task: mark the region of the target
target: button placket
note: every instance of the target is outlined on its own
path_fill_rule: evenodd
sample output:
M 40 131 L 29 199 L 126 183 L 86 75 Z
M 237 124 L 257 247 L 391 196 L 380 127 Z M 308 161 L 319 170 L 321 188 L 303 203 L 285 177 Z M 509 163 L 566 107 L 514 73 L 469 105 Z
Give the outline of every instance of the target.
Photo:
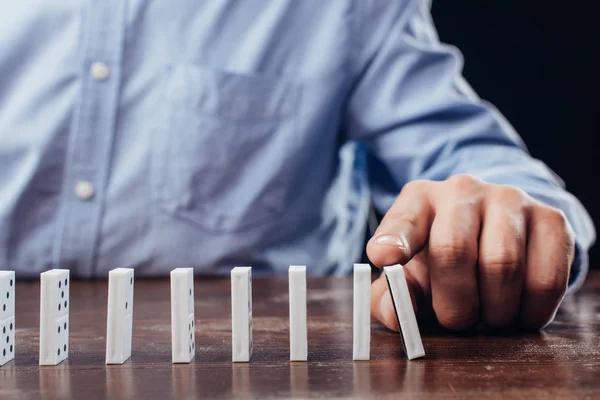
M 80 98 L 74 111 L 69 140 L 69 147 L 64 179 L 59 225 L 55 243 L 54 262 L 57 266 L 67 265 L 71 268 L 76 267 L 78 276 L 93 276 L 100 238 L 105 192 L 113 145 L 118 107 L 123 55 L 126 3 L 121 0 L 104 0 L 86 3 L 91 8 L 85 13 L 90 17 L 82 30 L 84 36 L 82 49 L 81 80 Z

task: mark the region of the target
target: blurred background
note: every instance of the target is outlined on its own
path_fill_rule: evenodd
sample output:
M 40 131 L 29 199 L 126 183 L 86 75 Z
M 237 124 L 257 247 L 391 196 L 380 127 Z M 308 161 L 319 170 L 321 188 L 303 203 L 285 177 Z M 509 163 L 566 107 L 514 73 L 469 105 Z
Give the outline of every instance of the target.
M 598 230 L 600 219 L 600 150 L 597 145 L 600 134 L 600 115 L 598 95 L 600 91 L 600 66 L 596 53 L 600 48 L 600 25 L 592 11 L 581 5 L 570 6 L 563 2 L 545 2 L 510 0 L 433 0 L 433 16 L 441 41 L 460 47 L 465 57 L 464 75 L 481 97 L 493 103 L 508 119 L 524 139 L 531 154 L 547 163 L 567 184 L 567 188 L 579 198 L 591 214 Z M 590 262 L 592 268 L 600 269 L 600 245 L 591 251 Z

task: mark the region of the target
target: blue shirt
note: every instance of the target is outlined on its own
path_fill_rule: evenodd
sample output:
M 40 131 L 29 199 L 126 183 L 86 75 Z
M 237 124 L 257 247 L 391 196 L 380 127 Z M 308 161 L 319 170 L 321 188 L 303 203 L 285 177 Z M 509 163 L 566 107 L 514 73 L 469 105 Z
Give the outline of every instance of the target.
M 577 235 L 578 256 L 572 275 L 581 278 L 585 273 L 587 250 L 594 238 L 594 228 L 585 210 L 545 165 L 529 156 L 517 134 L 492 106 L 478 98 L 461 76 L 462 58 L 456 49 L 439 43 L 432 23 L 427 2 L 412 0 L 338 0 L 334 1 L 262 0 L 154 0 L 86 0 L 44 1 L 26 0 L 4 4 L 0 13 L 0 268 L 16 269 L 20 276 L 34 276 L 51 267 L 70 268 L 74 277 L 104 276 L 114 267 L 135 267 L 137 276 L 163 275 L 175 267 L 195 267 L 198 274 L 226 274 L 233 265 L 251 265 L 258 274 L 284 273 L 290 264 L 306 264 L 310 274 L 347 274 L 361 255 L 369 204 L 384 213 L 406 182 L 417 179 L 443 180 L 456 173 L 470 173 L 486 181 L 517 186 L 533 196 L 565 211 Z

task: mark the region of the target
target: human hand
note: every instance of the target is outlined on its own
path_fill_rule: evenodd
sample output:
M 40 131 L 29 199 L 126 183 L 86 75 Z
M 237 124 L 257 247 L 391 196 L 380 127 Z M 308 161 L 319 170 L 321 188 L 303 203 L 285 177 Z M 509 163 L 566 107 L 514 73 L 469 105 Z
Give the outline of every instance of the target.
M 567 289 L 570 268 L 574 257 L 574 234 L 562 211 L 539 202 L 521 190 L 507 186 L 485 183 L 468 175 L 458 175 L 441 182 L 427 181 L 414 181 L 407 184 L 385 216 L 367 246 L 367 253 L 372 263 L 379 267 L 402 263 L 418 318 L 433 314 L 441 325 L 452 330 L 463 330 L 482 322 L 492 328 L 503 328 L 516 325 L 529 330 L 540 329 L 552 321 Z M 372 284 L 371 310 L 373 315 L 390 329 L 398 330 L 395 313 L 384 274 Z

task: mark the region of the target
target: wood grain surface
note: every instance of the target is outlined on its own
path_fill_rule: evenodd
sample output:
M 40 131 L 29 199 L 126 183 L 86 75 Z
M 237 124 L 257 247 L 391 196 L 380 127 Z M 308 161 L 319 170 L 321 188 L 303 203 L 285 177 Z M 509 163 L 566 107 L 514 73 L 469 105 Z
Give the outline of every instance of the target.
M 57 367 L 38 367 L 39 319 L 39 282 L 17 282 L 16 329 L 16 359 L 0 368 L 0 399 L 93 399 L 280 398 L 448 398 L 597 398 L 600 394 L 600 273 L 592 273 L 581 291 L 565 301 L 554 324 L 539 334 L 514 333 L 504 336 L 490 336 L 478 331 L 463 335 L 452 334 L 433 327 L 422 327 L 426 358 L 408 362 L 404 356 L 400 337 L 373 321 L 372 331 L 371 361 L 352 362 L 352 278 L 311 278 L 308 282 L 308 318 L 309 362 L 289 363 L 287 278 L 255 279 L 253 285 L 254 353 L 250 364 L 231 364 L 230 280 L 195 279 L 197 354 L 191 364 L 171 365 L 169 284 L 167 280 L 138 280 L 135 285 L 134 321 L 132 358 L 123 365 L 105 366 L 107 281 L 73 281 L 71 289 L 71 330 L 69 358 Z

